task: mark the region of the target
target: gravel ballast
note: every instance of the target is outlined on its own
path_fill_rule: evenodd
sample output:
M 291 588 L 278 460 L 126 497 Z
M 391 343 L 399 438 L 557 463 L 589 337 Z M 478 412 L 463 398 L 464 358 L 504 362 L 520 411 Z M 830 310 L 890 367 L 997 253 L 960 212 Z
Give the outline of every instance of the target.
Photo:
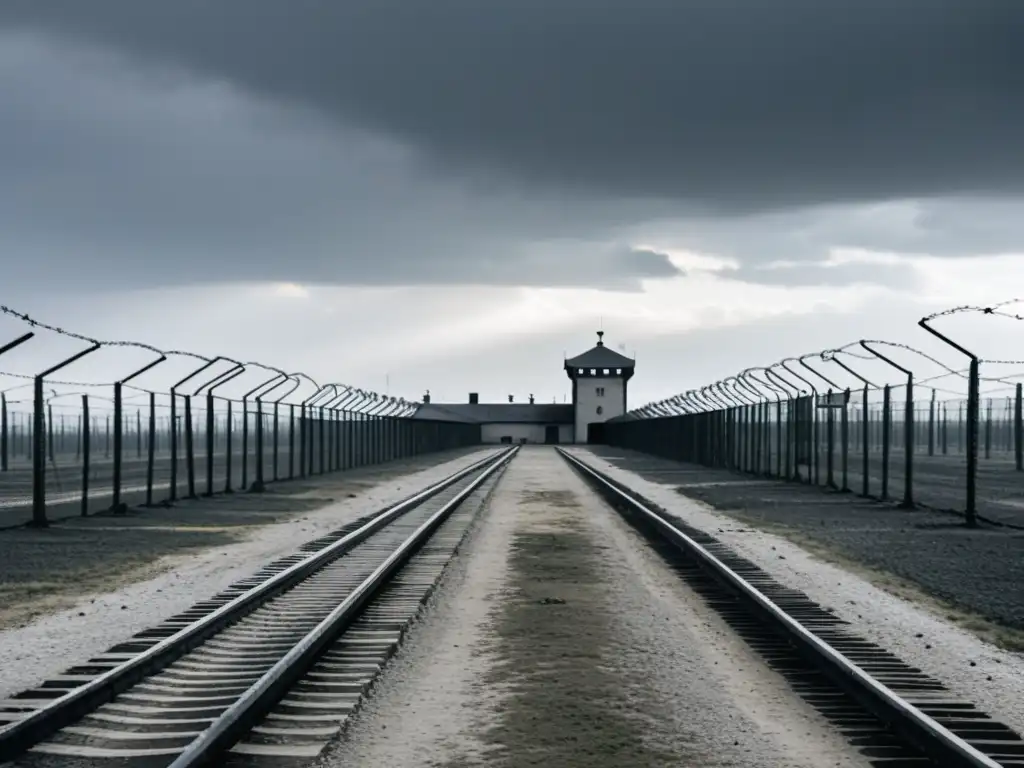
M 821 490 L 677 463 L 619 449 L 595 447 L 571 449 L 581 458 L 690 525 L 709 533 L 786 585 L 799 590 L 853 624 L 856 631 L 947 685 L 952 691 L 1019 731 L 1024 729 L 1024 656 L 992 645 L 966 627 L 952 621 L 943 605 L 928 598 L 928 593 L 953 602 L 974 613 L 1019 620 L 1024 599 L 1024 541 L 1018 532 L 1001 529 L 965 530 L 946 514 L 904 511 L 847 496 L 831 495 Z M 900 581 L 886 582 L 887 573 L 918 585 L 913 601 L 894 594 Z M 821 555 L 836 553 L 849 564 L 842 566 L 826 562 Z M 817 554 L 795 542 L 809 542 Z M 855 566 L 855 562 L 873 567 L 870 572 Z

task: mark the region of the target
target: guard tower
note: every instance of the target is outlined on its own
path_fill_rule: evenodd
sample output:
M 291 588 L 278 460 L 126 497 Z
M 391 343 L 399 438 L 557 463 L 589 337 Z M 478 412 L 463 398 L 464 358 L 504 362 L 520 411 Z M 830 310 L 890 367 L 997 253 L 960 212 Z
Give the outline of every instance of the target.
M 573 381 L 572 398 L 574 409 L 574 443 L 600 442 L 591 438 L 591 424 L 600 424 L 612 418 L 626 414 L 627 383 L 634 373 L 635 361 L 606 347 L 603 342 L 604 331 L 598 331 L 598 340 L 596 346 L 577 356 L 565 360 L 564 367 L 568 377 Z

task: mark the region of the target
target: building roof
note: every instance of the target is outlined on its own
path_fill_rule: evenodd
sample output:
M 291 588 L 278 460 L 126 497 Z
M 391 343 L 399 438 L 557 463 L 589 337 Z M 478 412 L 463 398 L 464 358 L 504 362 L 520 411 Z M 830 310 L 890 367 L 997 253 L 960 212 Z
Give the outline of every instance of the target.
M 519 423 L 542 424 L 574 424 L 574 407 L 570 404 L 487 403 L 473 404 L 464 403 L 453 404 L 429 403 L 420 405 L 411 418 L 439 421 L 449 421 L 475 423 Z
M 604 346 L 603 339 L 604 331 L 599 331 L 597 345 L 585 352 L 575 357 L 567 359 L 565 363 L 565 368 L 603 369 L 608 368 L 612 369 L 623 368 L 631 369 L 635 367 L 635 361 Z

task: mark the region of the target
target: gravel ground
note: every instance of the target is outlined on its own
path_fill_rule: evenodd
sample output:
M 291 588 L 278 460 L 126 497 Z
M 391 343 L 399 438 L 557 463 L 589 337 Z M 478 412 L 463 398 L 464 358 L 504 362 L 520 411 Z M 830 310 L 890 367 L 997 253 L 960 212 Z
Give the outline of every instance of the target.
M 663 766 L 865 766 L 869 764 L 745 645 L 612 510 L 607 507 L 549 447 L 525 447 L 509 467 L 457 565 L 450 570 L 423 620 L 412 629 L 367 706 L 354 718 L 346 734 L 324 758 L 324 765 L 465 766 L 591 768 Z
M 978 467 L 978 489 L 977 506 L 979 514 L 993 521 L 1024 528 L 1024 473 L 1016 472 L 1012 457 L 994 457 L 990 459 L 979 458 Z M 916 502 L 937 509 L 963 511 L 966 503 L 966 458 L 958 455 L 932 456 L 918 454 L 914 456 L 913 477 L 913 494 Z M 889 463 L 889 498 L 898 501 L 902 500 L 904 492 L 905 463 L 903 451 L 892 451 Z M 881 492 L 882 465 L 881 451 L 869 455 L 869 494 L 879 496 Z M 862 486 L 862 456 L 851 454 L 849 461 L 849 486 L 858 494 Z M 826 460 L 823 456 L 821 464 L 821 483 L 825 482 Z M 837 484 L 841 483 L 838 454 L 835 465 Z
M 72 456 L 58 455 L 55 463 L 48 463 L 45 474 L 47 515 L 51 521 L 80 516 L 81 506 L 83 465 Z M 0 474 L 0 529 L 22 525 L 32 517 L 32 466 L 21 463 Z M 90 515 L 109 510 L 112 502 L 113 465 L 110 459 L 93 458 L 90 463 L 88 506 Z M 147 460 L 130 455 L 123 461 L 121 483 L 122 501 L 130 505 L 143 505 L 146 500 Z M 168 454 L 154 457 L 153 486 L 153 501 L 158 503 L 169 497 L 171 460 Z M 242 452 L 235 452 L 231 459 L 232 489 L 237 490 L 252 484 L 256 477 L 257 454 L 250 448 L 243 485 Z M 213 465 L 213 491 L 218 494 L 225 489 L 228 468 L 226 455 L 215 454 Z M 207 467 L 205 454 L 199 451 L 195 457 L 195 487 L 198 494 L 207 492 Z M 182 499 L 188 494 L 187 463 L 183 453 L 178 458 L 177 496 Z M 279 450 L 277 476 L 282 479 L 287 478 L 290 471 L 288 450 Z M 275 479 L 271 447 L 266 447 L 264 457 L 264 480 L 269 483 Z M 298 473 L 300 457 L 296 451 L 293 470 Z M 319 457 L 318 453 L 313 468 L 318 471 Z
M 979 514 L 995 522 L 1024 528 L 1024 472 L 1016 472 L 1012 455 L 994 454 L 991 459 L 979 458 L 977 484 L 977 508 Z M 912 493 L 916 502 L 934 509 L 963 512 L 966 504 L 966 457 L 958 454 L 928 456 L 918 452 L 914 457 Z M 888 499 L 902 501 L 904 493 L 905 462 L 903 451 L 893 449 L 889 459 Z M 883 466 L 881 448 L 870 451 L 868 464 L 869 494 L 873 497 L 881 497 Z M 848 457 L 848 488 L 860 495 L 863 485 L 863 454 L 851 451 Z M 839 488 L 843 483 L 841 453 L 837 447 L 833 462 L 834 481 Z M 817 480 L 824 487 L 827 483 L 827 454 L 822 450 Z M 773 454 L 771 466 L 773 472 L 777 472 L 777 458 Z M 803 477 L 812 474 L 808 467 L 803 466 Z
M 1001 650 L 977 635 L 976 630 L 984 628 L 927 596 L 929 592 L 966 606 L 975 614 L 987 611 L 1019 621 L 1024 597 L 1024 540 L 1020 533 L 1000 529 L 971 532 L 950 525 L 950 516 L 923 512 L 905 512 L 848 496 L 826 494 L 815 488 L 755 479 L 604 447 L 573 449 L 579 456 L 684 521 L 711 534 L 785 584 L 799 590 L 853 624 L 857 632 L 946 684 L 951 690 L 1017 730 L 1024 731 L 1024 654 Z M 842 566 L 824 561 L 840 559 Z M 1005 638 L 1016 643 L 1018 634 Z
M 781 526 L 801 534 L 839 554 L 917 584 L 929 594 L 960 609 L 1014 630 L 1024 630 L 1024 531 L 986 526 L 973 530 L 965 529 L 957 518 L 944 513 L 924 510 L 908 511 L 845 494 L 830 494 L 816 487 L 758 478 L 614 450 L 618 465 L 649 478 L 670 481 L 679 491 L 759 526 Z M 608 450 L 594 449 L 600 455 L 610 455 Z
M 88 658 L 248 576 L 268 562 L 297 550 L 303 543 L 319 537 L 358 516 L 391 504 L 493 452 L 493 448 L 446 452 L 301 482 L 284 483 L 261 495 L 238 495 L 178 504 L 175 508 L 149 510 L 126 517 L 92 517 L 63 523 L 45 530 L 15 529 L 0 532 L 0 627 L 0 697 L 19 691 Z
M 79 461 L 58 458 L 58 464 L 48 463 L 45 474 L 47 507 L 52 518 L 78 514 L 80 507 L 83 466 Z M 0 528 L 26 522 L 31 516 L 32 492 L 32 467 L 18 466 L 0 473 Z M 89 484 L 90 511 L 98 511 L 110 507 L 113 481 L 113 465 L 110 460 L 94 460 L 90 463 Z M 147 478 L 147 460 L 130 457 L 123 462 L 121 484 L 124 500 L 133 503 L 144 503 Z M 160 501 L 169 495 L 171 462 L 168 455 L 154 458 L 154 501 Z M 217 493 L 225 488 L 227 473 L 226 456 L 216 455 L 214 461 L 214 489 Z M 195 459 L 196 493 L 206 492 L 206 456 L 198 453 Z M 179 456 L 177 482 L 179 498 L 188 493 L 187 464 L 184 456 Z M 242 488 L 241 452 L 232 456 L 232 488 Z M 255 479 L 257 454 L 249 452 L 247 480 L 250 485 Z M 288 453 L 279 456 L 279 477 L 288 476 Z M 265 480 L 270 481 L 274 472 L 268 455 L 265 459 Z

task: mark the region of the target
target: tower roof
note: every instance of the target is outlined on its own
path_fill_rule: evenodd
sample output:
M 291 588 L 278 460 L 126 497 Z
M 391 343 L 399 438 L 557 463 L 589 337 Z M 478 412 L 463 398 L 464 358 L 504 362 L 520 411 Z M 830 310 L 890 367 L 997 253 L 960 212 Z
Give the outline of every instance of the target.
M 631 369 L 635 367 L 634 360 L 604 346 L 603 339 L 604 332 L 599 330 L 597 345 L 585 352 L 575 357 L 567 359 L 565 363 L 565 368 L 601 368 L 616 368 Z

